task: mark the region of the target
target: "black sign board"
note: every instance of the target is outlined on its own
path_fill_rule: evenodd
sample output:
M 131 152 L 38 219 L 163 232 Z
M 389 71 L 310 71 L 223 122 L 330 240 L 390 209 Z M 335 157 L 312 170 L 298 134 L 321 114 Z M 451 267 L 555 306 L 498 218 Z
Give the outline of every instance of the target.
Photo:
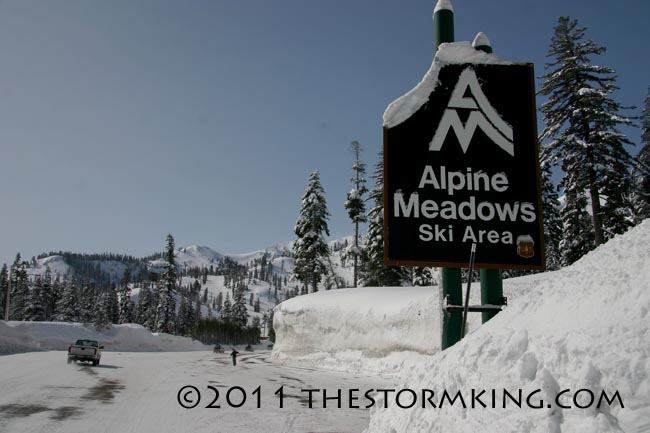
M 402 123 L 384 129 L 385 264 L 390 265 L 461 267 L 467 265 L 472 243 L 477 243 L 476 268 L 544 269 L 545 263 L 534 89 L 533 64 L 449 64 L 440 68 L 437 84 L 426 103 Z

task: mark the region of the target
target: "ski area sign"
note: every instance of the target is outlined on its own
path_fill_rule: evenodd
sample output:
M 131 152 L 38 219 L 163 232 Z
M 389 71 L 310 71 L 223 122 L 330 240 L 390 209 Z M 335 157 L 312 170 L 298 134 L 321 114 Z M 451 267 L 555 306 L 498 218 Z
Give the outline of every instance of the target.
M 384 124 L 384 177 L 385 264 L 392 265 L 466 267 L 472 244 L 476 244 L 476 267 L 506 269 L 544 269 L 545 263 L 534 89 L 533 64 L 486 64 L 458 63 L 439 66 L 437 79 L 427 101 L 405 119 L 394 125 Z

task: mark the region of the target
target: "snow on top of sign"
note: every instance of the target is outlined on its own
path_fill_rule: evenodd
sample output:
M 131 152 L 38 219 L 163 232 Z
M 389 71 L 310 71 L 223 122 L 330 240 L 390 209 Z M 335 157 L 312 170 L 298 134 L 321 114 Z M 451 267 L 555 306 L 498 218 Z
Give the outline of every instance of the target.
M 384 127 L 390 128 L 398 125 L 410 117 L 421 107 L 428 101 L 430 94 L 436 89 L 438 82 L 438 75 L 442 67 L 449 64 L 513 64 L 512 62 L 501 60 L 496 55 L 477 50 L 472 47 L 470 42 L 464 41 L 462 42 L 444 43 L 439 46 L 438 51 L 430 68 L 418 85 L 406 94 L 396 100 L 389 105 L 383 115 L 383 123 Z
M 479 32 L 476 36 L 472 44 L 473 47 L 491 46 L 490 40 L 484 32 Z
M 434 10 L 434 14 L 440 10 L 449 10 L 453 12 L 453 8 L 450 0 L 438 0 Z

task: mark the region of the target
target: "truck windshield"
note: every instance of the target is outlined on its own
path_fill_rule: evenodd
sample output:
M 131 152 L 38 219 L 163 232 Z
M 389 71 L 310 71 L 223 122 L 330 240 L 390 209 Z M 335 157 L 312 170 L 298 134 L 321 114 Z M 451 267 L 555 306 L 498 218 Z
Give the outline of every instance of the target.
M 99 344 L 95 341 L 83 340 L 76 340 L 78 341 L 74 344 L 78 346 L 93 347 L 97 347 L 98 345 Z

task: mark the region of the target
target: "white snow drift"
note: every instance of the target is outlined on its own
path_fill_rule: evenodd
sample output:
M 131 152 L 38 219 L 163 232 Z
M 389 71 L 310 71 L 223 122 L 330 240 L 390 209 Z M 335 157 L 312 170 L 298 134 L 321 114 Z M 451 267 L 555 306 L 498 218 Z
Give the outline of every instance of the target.
M 133 324 L 113 325 L 108 330 L 98 331 L 90 325 L 86 326 L 79 323 L 0 321 L 0 355 L 14 353 L 44 350 L 67 350 L 68 346 L 78 339 L 91 339 L 99 341 L 109 351 L 141 352 L 162 351 L 178 351 L 209 350 L 209 347 L 188 338 L 162 333 L 152 333 L 140 325 Z

